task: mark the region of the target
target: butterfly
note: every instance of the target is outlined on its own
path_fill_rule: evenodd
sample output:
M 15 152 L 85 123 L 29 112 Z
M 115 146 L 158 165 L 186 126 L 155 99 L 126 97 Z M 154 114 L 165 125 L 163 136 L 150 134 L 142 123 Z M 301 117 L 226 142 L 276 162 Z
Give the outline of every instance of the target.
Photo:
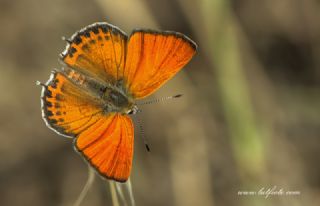
M 103 177 L 120 182 L 124 182 L 129 178 L 132 166 L 133 152 L 134 126 L 130 116 L 138 111 L 136 101 L 146 97 L 153 93 L 187 64 L 196 52 L 197 44 L 181 33 L 169 31 L 157 31 L 145 29 L 135 29 L 129 36 L 117 27 L 104 22 L 89 25 L 72 35 L 67 41 L 67 46 L 60 56 L 64 67 L 59 70 L 54 70 L 45 84 L 41 83 L 42 87 L 41 100 L 43 119 L 48 127 L 61 135 L 73 138 L 73 144 L 76 151 L 81 154 L 88 163 Z

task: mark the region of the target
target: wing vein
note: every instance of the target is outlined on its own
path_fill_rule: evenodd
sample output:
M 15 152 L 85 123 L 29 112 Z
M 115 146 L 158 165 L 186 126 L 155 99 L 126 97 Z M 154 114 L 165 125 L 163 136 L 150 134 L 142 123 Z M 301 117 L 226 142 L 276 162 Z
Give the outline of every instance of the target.
M 132 79 L 129 87 L 130 88 L 132 84 L 135 80 L 136 77 L 139 70 L 140 68 L 141 70 L 141 65 L 144 53 L 144 35 L 145 34 L 141 33 L 141 38 L 140 51 L 140 55 L 138 63 L 136 67 L 136 69 L 133 76 L 132 75 Z
M 113 123 L 115 118 L 115 116 L 114 114 L 113 118 L 108 126 L 105 130 L 102 135 L 99 135 L 101 136 L 97 138 L 92 142 L 84 147 L 82 150 L 83 151 L 89 147 L 94 144 L 104 136 L 110 127 Z

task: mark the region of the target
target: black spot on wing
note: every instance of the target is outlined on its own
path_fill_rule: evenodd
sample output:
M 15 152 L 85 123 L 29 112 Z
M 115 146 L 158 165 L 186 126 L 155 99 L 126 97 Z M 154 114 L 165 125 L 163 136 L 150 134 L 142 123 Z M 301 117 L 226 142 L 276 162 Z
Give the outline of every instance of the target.
M 84 51 L 88 51 L 89 49 L 89 45 L 87 44 L 85 44 L 80 48 Z
M 73 51 L 72 53 L 72 44 L 74 44 L 78 45 L 82 43 L 84 39 L 92 38 L 92 33 L 95 34 L 103 33 L 106 34 L 110 32 L 115 35 L 120 35 L 120 34 L 126 39 L 127 39 L 127 35 L 122 31 L 118 28 L 110 24 L 103 22 L 99 23 L 95 23 L 88 26 L 84 28 L 72 35 L 64 52 L 60 55 L 62 59 L 62 60 L 69 54 L 71 58 L 73 57 L 74 53 Z M 98 41 L 101 41 L 103 37 L 102 38 L 99 34 L 97 37 Z
M 53 116 L 53 115 L 52 111 L 47 110 L 46 113 L 47 116 L 50 117 L 48 116 Z
M 54 106 L 56 109 L 61 107 L 59 103 L 55 102 L 57 103 L 54 103 Z
M 72 43 L 76 43 L 74 44 L 79 45 L 82 41 L 81 37 L 80 36 L 76 36 L 71 42 Z
M 73 57 L 74 53 L 78 52 L 77 51 L 76 48 L 72 47 L 71 46 L 68 53 L 71 58 Z
M 50 107 L 52 107 L 53 106 L 51 102 L 45 101 L 44 105 L 45 103 L 45 106 Z
M 64 99 L 62 95 L 60 94 L 56 94 L 56 97 L 55 97 L 57 101 L 62 101 Z
M 47 119 L 50 124 L 51 122 L 51 126 L 53 124 L 57 124 L 58 123 L 56 119 Z
M 101 28 L 104 33 L 107 33 L 109 31 L 109 27 L 106 25 L 101 25 Z
M 99 33 L 99 27 L 93 27 L 89 29 L 94 33 L 97 34 Z
M 59 83 L 59 80 L 57 79 L 55 79 L 51 81 L 50 86 L 55 89 L 57 88 L 57 83 Z
M 85 37 L 90 38 L 90 31 L 88 30 L 86 31 L 84 31 L 83 34 Z
M 52 98 L 52 92 L 50 90 L 46 89 L 45 93 L 44 91 L 44 96 L 47 97 Z

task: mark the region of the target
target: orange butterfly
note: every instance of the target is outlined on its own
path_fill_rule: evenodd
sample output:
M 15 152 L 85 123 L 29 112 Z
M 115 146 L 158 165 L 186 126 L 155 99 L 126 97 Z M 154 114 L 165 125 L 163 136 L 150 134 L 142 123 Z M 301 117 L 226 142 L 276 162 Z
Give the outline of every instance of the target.
M 138 110 L 135 101 L 151 94 L 172 77 L 188 63 L 196 51 L 197 45 L 183 34 L 168 31 L 160 32 L 151 30 L 137 29 L 128 37 L 122 30 L 108 23 L 95 23 L 84 28 L 74 34 L 70 39 L 65 50 L 60 56 L 66 67 L 52 72 L 49 80 L 43 86 L 41 99 L 42 107 L 42 116 L 48 127 L 60 134 L 74 139 L 73 143 L 75 148 L 86 160 L 92 166 L 104 177 L 124 183 L 129 177 L 132 165 L 134 128 L 129 114 L 135 114 Z

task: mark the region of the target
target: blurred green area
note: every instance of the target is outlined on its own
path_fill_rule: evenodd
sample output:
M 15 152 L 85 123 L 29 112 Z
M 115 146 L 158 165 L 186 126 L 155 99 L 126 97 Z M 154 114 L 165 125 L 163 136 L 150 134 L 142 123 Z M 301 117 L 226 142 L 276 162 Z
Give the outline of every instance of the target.
M 185 34 L 198 43 L 199 49 L 198 53 L 186 68 L 157 92 L 154 97 L 161 97 L 183 92 L 184 97 L 176 101 L 144 106 L 141 116 L 145 132 L 152 149 L 151 153 L 146 153 L 139 131 L 136 126 L 135 151 L 131 181 L 137 205 L 318 205 L 320 201 L 320 168 L 319 163 L 320 125 L 320 3 L 315 0 L 296 1 L 292 0 L 266 1 L 240 0 L 236 1 L 216 0 L 172 0 L 154 1 L 145 0 L 47 1 L 0 0 L 1 45 L 0 50 L 0 154 L 2 158 L 0 164 L 0 205 L 68 205 L 75 201 L 86 181 L 87 167 L 83 160 L 73 151 L 71 141 L 56 134 L 47 128 L 41 118 L 40 103 L 40 89 L 34 85 L 36 80 L 46 81 L 52 69 L 61 67 L 57 59 L 58 55 L 65 47 L 62 36 L 68 37 L 81 28 L 94 22 L 105 21 L 118 26 L 128 33 L 136 27 L 178 31 Z M 105 182 L 98 177 L 85 199 L 82 205 L 111 205 L 111 195 Z M 299 191 L 300 195 L 272 195 L 267 198 L 261 195 L 239 195 L 240 192 L 274 188 L 286 191 Z

